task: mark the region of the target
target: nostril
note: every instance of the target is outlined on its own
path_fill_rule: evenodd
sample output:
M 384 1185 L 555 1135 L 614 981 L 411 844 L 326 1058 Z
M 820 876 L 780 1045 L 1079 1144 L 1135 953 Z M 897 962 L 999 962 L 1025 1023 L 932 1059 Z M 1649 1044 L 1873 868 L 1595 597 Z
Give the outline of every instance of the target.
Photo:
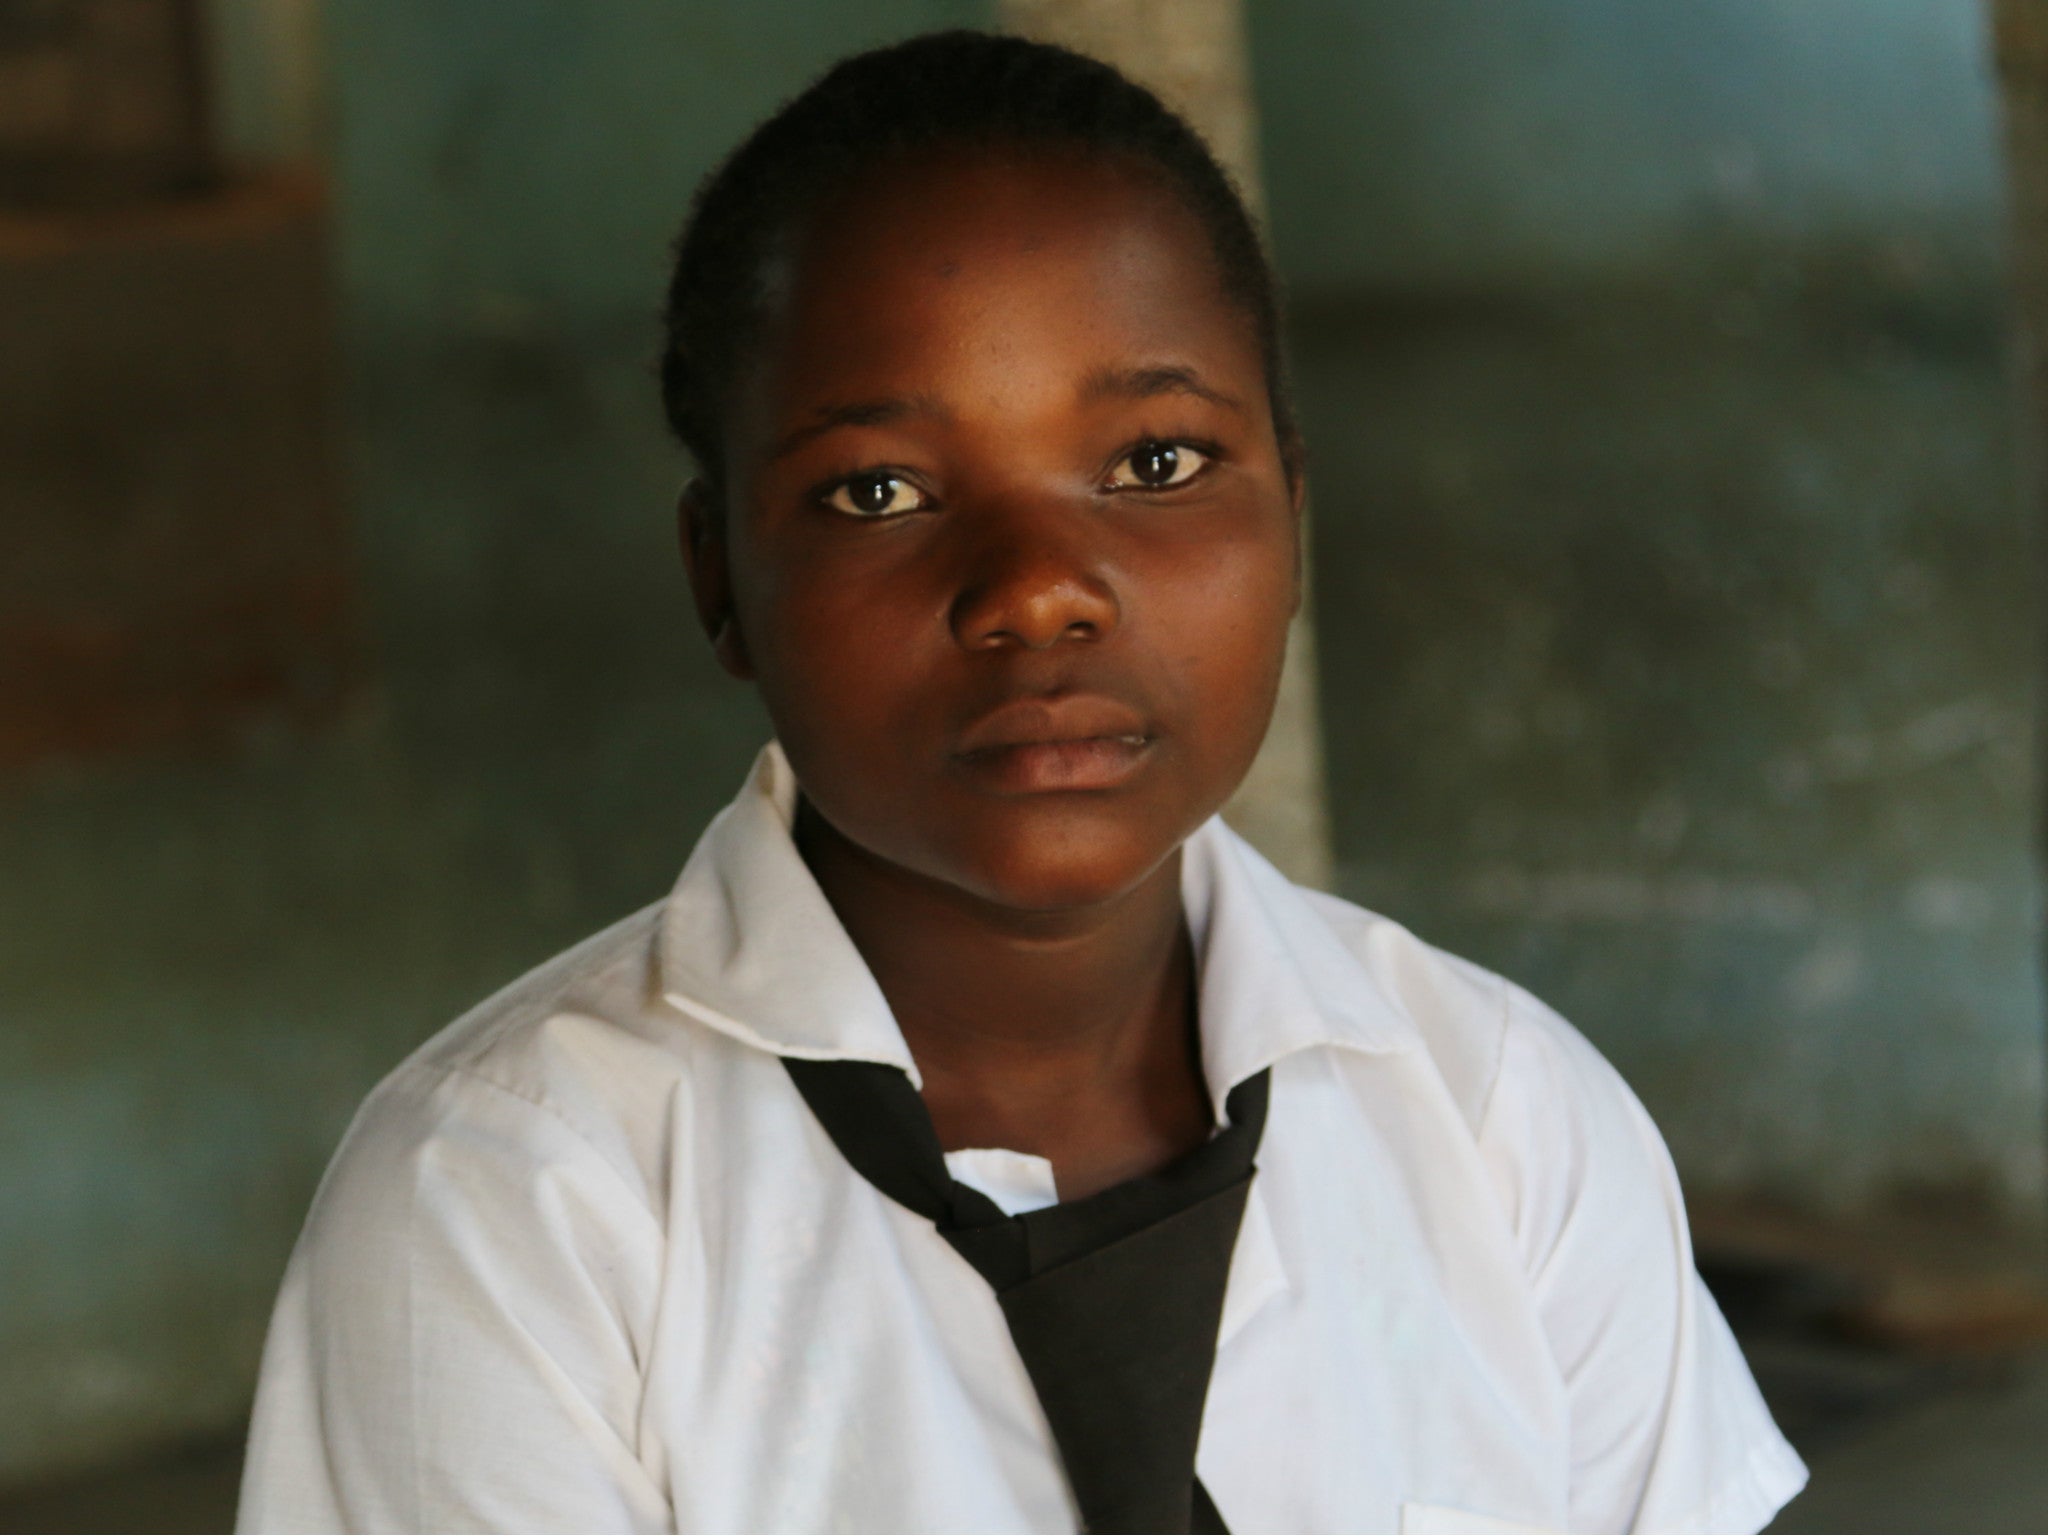
M 958 642 L 974 650 L 1017 646 L 1033 651 L 1068 642 L 1097 641 L 1109 634 L 1118 622 L 1118 603 L 1112 587 L 1089 559 L 1039 541 L 1029 545 L 983 550 L 972 580 L 963 585 L 952 607 L 951 620 Z

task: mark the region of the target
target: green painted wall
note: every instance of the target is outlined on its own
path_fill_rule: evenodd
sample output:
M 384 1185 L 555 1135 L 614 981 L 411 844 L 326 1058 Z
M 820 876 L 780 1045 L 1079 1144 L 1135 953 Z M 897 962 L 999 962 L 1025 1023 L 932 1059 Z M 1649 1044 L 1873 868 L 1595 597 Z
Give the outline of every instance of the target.
M 665 250 L 697 178 L 752 123 L 838 54 L 902 33 L 985 19 L 971 0 L 752 0 L 740 7 L 629 0 L 568 6 L 519 0 L 356 0 L 329 8 L 345 419 L 368 685 L 341 722 L 314 732 L 259 725 L 207 758 L 53 765 L 0 791 L 0 1463 L 0 1483 L 233 1421 L 244 1410 L 271 1295 L 318 1173 L 362 1093 L 417 1040 L 545 955 L 664 892 L 706 818 L 729 797 L 766 728 L 744 692 L 716 677 L 692 628 L 676 563 L 671 508 L 682 466 L 663 439 L 651 370 Z
M 2042 1088 L 2031 712 L 2038 667 L 2035 561 L 2016 489 L 1990 88 L 1972 8 L 1946 0 L 1711 3 L 1255 0 L 1254 31 L 1276 239 L 1300 305 L 1294 336 L 1314 462 L 1325 700 L 1344 889 L 1528 982 L 1584 1024 L 1644 1089 L 1695 1185 L 1852 1209 L 1928 1190 L 2008 1218 L 2038 1201 Z M 835 54 L 903 31 L 987 19 L 980 0 L 605 0 L 355 0 L 330 8 L 340 343 L 365 684 L 339 722 L 314 730 L 258 722 L 213 755 L 50 766 L 0 793 L 0 1482 L 235 1419 L 278 1273 L 317 1173 L 362 1091 L 414 1042 L 527 965 L 663 890 L 765 729 L 748 698 L 713 674 L 685 610 L 667 509 L 681 468 L 660 434 L 650 368 L 664 248 L 696 177 L 748 124 Z
M 1519 978 L 1579 1022 L 1634 1081 L 1667 1133 L 1694 1196 L 1781 1199 L 1795 1208 L 1867 1216 L 1907 1207 L 2027 1229 L 2042 1213 L 2044 1104 L 2035 712 L 2040 684 L 2040 565 L 2016 445 L 1995 96 L 1980 9 L 1950 0 L 1521 0 L 1271 0 L 1252 9 L 1273 227 L 1295 293 L 1295 351 L 1313 460 L 1324 701 L 1343 889 L 1434 940 Z

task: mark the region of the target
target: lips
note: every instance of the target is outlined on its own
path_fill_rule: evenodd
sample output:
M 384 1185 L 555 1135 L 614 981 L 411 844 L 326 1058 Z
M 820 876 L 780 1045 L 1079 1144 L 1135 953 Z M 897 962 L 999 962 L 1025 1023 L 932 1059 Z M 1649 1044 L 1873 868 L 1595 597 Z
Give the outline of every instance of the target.
M 955 759 L 970 776 L 1001 792 L 1028 793 L 1111 789 L 1134 776 L 1150 756 L 1156 737 L 1144 715 L 1117 701 L 1097 694 L 1015 700 L 980 718 L 964 733 Z
M 1146 718 L 1128 706 L 1102 695 L 1070 694 L 1014 700 L 981 717 L 963 734 L 959 751 L 964 756 L 1008 748 L 1087 741 L 1096 739 L 1147 738 L 1150 734 Z

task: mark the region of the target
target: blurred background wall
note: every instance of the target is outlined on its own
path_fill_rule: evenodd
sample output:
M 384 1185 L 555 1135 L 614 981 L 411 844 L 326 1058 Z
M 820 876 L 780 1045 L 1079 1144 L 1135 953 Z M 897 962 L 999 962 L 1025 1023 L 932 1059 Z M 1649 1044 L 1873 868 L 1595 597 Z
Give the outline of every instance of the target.
M 2035 713 L 2041 661 L 2036 533 L 2019 496 L 1998 97 L 1983 10 L 1945 0 L 1723 0 L 1707 3 L 1290 0 L 1250 7 L 1275 240 L 1294 289 L 1294 345 L 1313 460 L 1328 743 L 1342 889 L 1530 985 L 1594 1036 L 1650 1104 L 1698 1198 L 1732 1196 L 1858 1216 L 1905 1207 L 2033 1227 L 2045 1173 Z
M 149 1439 L 231 1423 L 244 1411 L 270 1297 L 318 1173 L 360 1096 L 410 1045 L 547 953 L 661 894 L 766 732 L 748 696 L 715 679 L 679 583 L 672 508 L 682 466 L 663 438 L 651 369 L 667 247 L 695 181 L 750 124 L 841 52 L 982 13 L 941 3 L 707 6 L 350 0 L 296 31 L 260 0 L 212 17 L 213 105 L 240 160 L 165 202 L 25 212 L 0 280 L 0 326 L 36 331 L 35 351 L 0 345 L 0 386 L 36 413 L 0 464 L 1 634 L 54 631 L 95 658 L 98 688 L 15 756 L 0 811 L 0 1480 L 21 1479 Z M 328 593 L 317 635 L 296 635 L 260 601 L 294 580 Z M 191 719 L 147 716 L 158 694 L 208 699 Z
M 154 182 L 78 199 L 25 172 L 0 224 L 0 1385 L 0 1484 L 234 1422 L 245 1406 L 269 1298 L 317 1175 L 361 1093 L 413 1043 L 549 952 L 661 894 L 766 730 L 750 698 L 715 674 L 686 612 L 669 510 L 683 466 L 663 439 L 650 367 L 666 249 L 695 180 L 755 120 L 839 53 L 930 26 L 992 23 L 982 0 L 750 0 L 743 4 L 542 0 L 224 0 L 188 10 L 202 64 L 198 148 Z M 1855 1226 L 1923 1209 L 2023 1249 L 2041 1220 L 2044 1124 L 2034 741 L 2039 568 L 2018 488 L 1995 106 L 1979 7 L 1957 0 L 1372 0 L 1255 0 L 1250 31 L 1269 200 L 1312 450 L 1323 705 L 1340 890 L 1533 987 L 1591 1033 L 1649 1100 L 1700 1204 Z M 0 9 L 0 66 L 81 46 L 76 17 L 136 3 L 11 3 Z

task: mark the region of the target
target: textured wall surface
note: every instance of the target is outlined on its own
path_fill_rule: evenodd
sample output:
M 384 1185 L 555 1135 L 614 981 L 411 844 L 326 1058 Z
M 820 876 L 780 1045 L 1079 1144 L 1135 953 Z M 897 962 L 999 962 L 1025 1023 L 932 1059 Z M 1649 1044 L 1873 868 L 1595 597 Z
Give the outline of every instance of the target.
M 1975 0 L 1697 0 L 1683 5 L 1620 0 L 1373 0 L 1262 0 L 1250 8 L 1269 188 L 1296 283 L 1308 287 L 1490 281 L 1516 285 L 1557 273 L 1624 275 L 1668 259 L 1672 247 L 1728 233 L 1877 233 L 1907 220 L 1983 228 L 2003 196 L 1983 9 Z
M 1712 3 L 1259 0 L 1251 8 L 1270 207 L 1299 308 L 1294 334 L 1314 461 L 1323 696 L 1343 889 L 1531 985 L 1585 1026 L 1645 1092 L 1695 1188 L 1855 1209 L 1917 1195 L 2010 1218 L 2036 1208 L 2043 1121 L 2032 707 L 2039 671 L 2035 550 L 2017 498 L 1992 97 L 1973 6 L 1947 0 L 1716 0 Z M 555 948 L 661 893 L 765 728 L 746 695 L 717 677 L 690 629 L 668 514 L 681 464 L 661 438 L 649 368 L 664 247 L 699 172 L 747 125 L 833 55 L 890 34 L 989 17 L 971 0 L 747 3 L 350 0 L 329 10 L 350 521 L 342 543 L 360 608 L 359 683 L 338 715 L 255 712 L 203 752 L 49 759 L 0 788 L 0 1481 L 235 1419 L 282 1261 L 319 1170 L 362 1092 L 417 1039 Z
M 1317 516 L 1324 705 L 1342 890 L 1532 987 L 1580 1023 L 1631 1078 L 1663 1126 L 1695 1195 L 1761 1197 L 1844 1215 L 1917 1205 L 2025 1227 L 2041 1213 L 2044 1115 L 2034 712 L 2040 684 L 2039 560 L 2019 491 L 1995 93 L 1979 9 L 1951 3 L 1714 3 L 1675 7 L 1561 0 L 1502 7 L 1410 0 L 1365 6 L 1280 0 L 1252 12 L 1273 222 L 1295 293 L 1294 333 Z
M 850 6 L 824 0 L 741 7 L 355 0 L 328 13 L 337 130 L 336 216 L 355 588 L 361 595 L 365 684 L 341 718 L 310 728 L 260 712 L 202 754 L 58 760 L 0 784 L 0 1463 L 0 1483 L 233 1420 L 244 1409 L 271 1296 L 318 1173 L 360 1095 L 414 1043 L 530 964 L 665 891 L 706 818 L 729 797 L 766 728 L 744 692 L 715 673 L 693 628 L 675 556 L 672 507 L 682 464 L 663 439 L 651 369 L 665 253 L 695 180 L 755 120 L 837 54 L 895 34 L 985 17 L 980 6 L 929 0 Z
M 46 759 L 215 742 L 245 723 L 279 711 L 311 720 L 333 712 L 351 670 L 348 579 L 331 430 L 326 218 L 316 185 L 277 179 L 156 206 L 78 215 L 0 217 L 0 507 L 0 780 Z

